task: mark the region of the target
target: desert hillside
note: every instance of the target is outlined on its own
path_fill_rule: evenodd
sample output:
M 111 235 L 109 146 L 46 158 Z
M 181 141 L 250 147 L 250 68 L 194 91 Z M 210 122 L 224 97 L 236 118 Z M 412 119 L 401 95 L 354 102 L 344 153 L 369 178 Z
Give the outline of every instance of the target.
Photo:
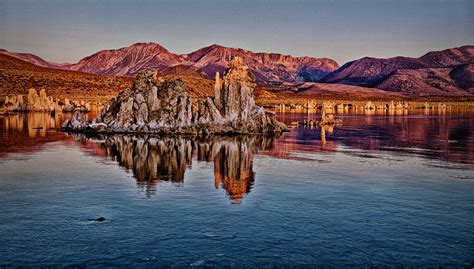
M 4 99 L 7 96 L 18 94 L 26 94 L 30 88 L 41 89 L 45 89 L 48 95 L 57 98 L 63 98 L 87 100 L 106 100 L 114 96 L 123 89 L 130 87 L 131 83 L 130 78 L 107 75 L 98 75 L 79 72 L 54 69 L 37 66 L 32 64 L 4 54 L 0 54 L 0 99 Z
M 438 96 L 452 97 L 473 96 L 473 91 L 471 90 L 474 86 L 472 78 L 474 74 L 471 66 L 474 62 L 474 46 L 462 46 L 464 47 L 454 48 L 438 51 L 429 52 L 419 58 L 401 57 L 402 56 L 384 59 L 367 57 L 347 63 L 338 69 L 332 72 L 322 79 L 321 82 L 362 86 L 378 88 L 387 91 L 398 92 L 411 97 Z
M 306 80 L 318 80 L 332 71 L 336 70 L 339 66 L 334 60 L 326 58 L 298 57 L 276 53 L 256 53 L 238 48 L 232 48 L 215 45 L 202 48 L 188 54 L 175 54 L 157 43 L 137 43 L 130 46 L 118 49 L 100 51 L 81 59 L 78 63 L 66 64 L 59 64 L 46 61 L 39 57 L 31 54 L 9 52 L 1 49 L 0 53 L 9 55 L 41 66 L 67 70 L 71 70 L 97 74 L 109 74 L 123 76 L 134 76 L 140 71 L 150 68 L 161 70 L 169 69 L 163 72 L 180 72 L 179 75 L 188 75 L 190 70 L 199 76 L 203 75 L 212 78 L 217 71 L 223 73 L 233 56 L 240 56 L 251 69 L 258 80 L 263 81 L 294 82 Z M 180 68 L 168 69 L 179 65 Z

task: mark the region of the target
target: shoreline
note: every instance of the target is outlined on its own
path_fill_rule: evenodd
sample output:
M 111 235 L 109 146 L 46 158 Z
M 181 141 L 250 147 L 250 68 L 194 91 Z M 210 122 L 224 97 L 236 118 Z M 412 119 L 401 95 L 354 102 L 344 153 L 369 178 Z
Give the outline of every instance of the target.
M 294 97 L 286 99 L 282 98 L 269 100 L 270 99 L 256 99 L 256 104 L 265 108 L 274 108 L 283 104 L 289 107 L 306 106 L 310 100 L 311 101 L 318 106 L 322 106 L 323 103 L 332 102 L 337 106 L 338 105 L 364 107 L 369 101 L 376 106 L 382 106 L 390 104 L 392 101 L 395 102 L 407 103 L 409 109 L 425 108 L 427 103 L 431 108 L 440 106 L 440 105 L 448 107 L 459 107 L 474 108 L 474 98 L 469 98 L 472 100 L 452 100 L 430 99 L 431 98 L 423 99 L 415 99 L 411 98 L 397 99 L 387 99 L 375 98 L 361 99 L 353 98 L 355 99 L 347 98 L 316 98 L 302 97 L 296 98 Z

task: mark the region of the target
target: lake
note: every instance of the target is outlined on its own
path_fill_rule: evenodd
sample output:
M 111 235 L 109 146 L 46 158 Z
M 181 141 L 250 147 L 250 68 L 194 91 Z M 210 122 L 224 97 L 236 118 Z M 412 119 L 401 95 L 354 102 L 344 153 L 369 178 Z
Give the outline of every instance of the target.
M 343 120 L 342 125 L 321 128 L 296 126 L 279 137 L 261 136 L 238 136 L 198 138 L 112 135 L 92 137 L 63 133 L 58 130 L 62 121 L 70 115 L 56 115 L 33 113 L 0 117 L 0 267 L 32 266 L 55 267 L 256 267 L 426 267 L 471 268 L 474 264 L 474 109 L 427 109 L 419 110 L 358 112 L 349 110 L 335 116 Z M 318 117 L 313 111 L 286 111 L 275 114 L 287 124 Z

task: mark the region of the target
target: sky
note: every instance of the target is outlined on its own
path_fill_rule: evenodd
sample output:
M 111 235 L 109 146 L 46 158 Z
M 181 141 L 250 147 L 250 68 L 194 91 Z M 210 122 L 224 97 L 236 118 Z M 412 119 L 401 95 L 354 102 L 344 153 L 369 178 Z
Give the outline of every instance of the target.
M 468 0 L 324 0 L 319 1 L 293 0 L 222 0 L 218 1 L 166 0 L 161 1 L 141 0 L 130 1 L 118 0 L 76 0 L 65 1 L 29 0 L 0 0 L 0 47 L 9 51 L 33 53 L 49 61 L 58 62 L 76 62 L 80 59 L 101 50 L 125 47 L 138 42 L 155 42 L 176 53 L 188 53 L 212 44 L 241 48 L 256 52 L 273 52 L 301 56 L 324 57 L 332 58 L 340 64 L 367 56 L 376 57 L 410 56 L 418 57 L 429 51 L 474 44 L 474 0 Z

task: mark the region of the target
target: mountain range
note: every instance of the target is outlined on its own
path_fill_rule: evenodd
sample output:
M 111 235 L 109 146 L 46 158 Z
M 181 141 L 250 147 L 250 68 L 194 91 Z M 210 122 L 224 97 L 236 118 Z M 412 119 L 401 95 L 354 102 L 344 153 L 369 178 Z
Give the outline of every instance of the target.
M 473 68 L 474 60 L 474 46 L 462 46 L 464 47 L 454 48 L 438 51 L 429 52 L 419 58 L 401 57 L 401 56 L 385 59 L 366 57 L 345 64 L 333 72 L 324 77 L 320 82 L 373 87 L 388 91 L 400 92 L 410 96 L 437 95 L 460 96 L 474 94 L 474 86 L 473 82 L 474 78 Z
M 474 46 L 466 46 L 438 51 L 429 52 L 418 58 L 404 57 L 400 56 L 386 59 L 367 57 L 347 63 L 340 67 L 336 61 L 328 58 L 296 57 L 275 53 L 256 53 L 238 48 L 230 48 L 217 45 L 208 46 L 188 54 L 175 54 L 158 44 L 154 43 L 137 43 L 128 47 L 112 50 L 103 50 L 82 59 L 76 63 L 68 63 L 60 64 L 47 61 L 33 54 L 9 52 L 5 50 L 0 50 L 0 54 L 5 54 L 39 66 L 50 68 L 104 75 L 133 76 L 143 69 L 150 68 L 156 68 L 160 75 L 186 76 L 204 78 L 213 78 L 216 72 L 223 72 L 233 56 L 241 56 L 254 73 L 259 83 L 289 83 L 297 85 L 303 82 L 314 82 L 360 86 L 380 89 L 386 91 L 400 93 L 407 96 L 474 96 Z
M 158 44 L 154 43 L 137 43 L 130 46 L 114 50 L 103 50 L 82 59 L 78 63 L 68 64 L 59 64 L 46 61 L 35 55 L 24 53 L 15 53 L 2 50 L 0 52 L 26 61 L 37 65 L 45 67 L 99 74 L 109 74 L 121 76 L 135 76 L 139 71 L 149 68 L 155 68 L 164 73 L 173 73 L 179 68 L 180 73 L 197 73 L 212 79 L 217 71 L 223 73 L 233 56 L 241 56 L 245 62 L 253 71 L 258 81 L 270 81 L 291 82 L 304 81 L 308 79 L 316 80 L 337 69 L 339 65 L 333 60 L 327 58 L 295 57 L 274 53 L 257 53 L 237 48 L 230 48 L 217 45 L 208 46 L 188 54 L 175 54 Z
M 105 102 L 116 96 L 119 92 L 131 87 L 133 78 L 123 76 L 91 74 L 83 72 L 57 69 L 39 66 L 11 56 L 0 53 L 0 103 L 8 96 L 14 96 L 18 94 L 26 94 L 30 88 L 45 90 L 50 97 L 62 99 L 66 98 L 77 101 L 82 100 L 96 102 Z M 311 82 L 302 82 L 300 83 L 263 83 L 256 87 L 254 92 L 256 101 L 263 105 L 271 105 L 292 102 L 305 103 L 307 99 L 322 98 L 341 98 L 346 99 L 349 95 L 352 100 L 383 99 L 398 99 L 402 96 L 398 93 L 384 91 L 367 87 L 352 86 L 340 84 L 317 83 Z M 182 65 L 164 69 L 159 72 L 160 76 L 173 79 L 180 78 L 184 83 L 186 92 L 195 99 L 212 96 L 214 92 L 214 80 L 202 77 L 202 71 L 186 69 L 187 73 L 183 73 Z

